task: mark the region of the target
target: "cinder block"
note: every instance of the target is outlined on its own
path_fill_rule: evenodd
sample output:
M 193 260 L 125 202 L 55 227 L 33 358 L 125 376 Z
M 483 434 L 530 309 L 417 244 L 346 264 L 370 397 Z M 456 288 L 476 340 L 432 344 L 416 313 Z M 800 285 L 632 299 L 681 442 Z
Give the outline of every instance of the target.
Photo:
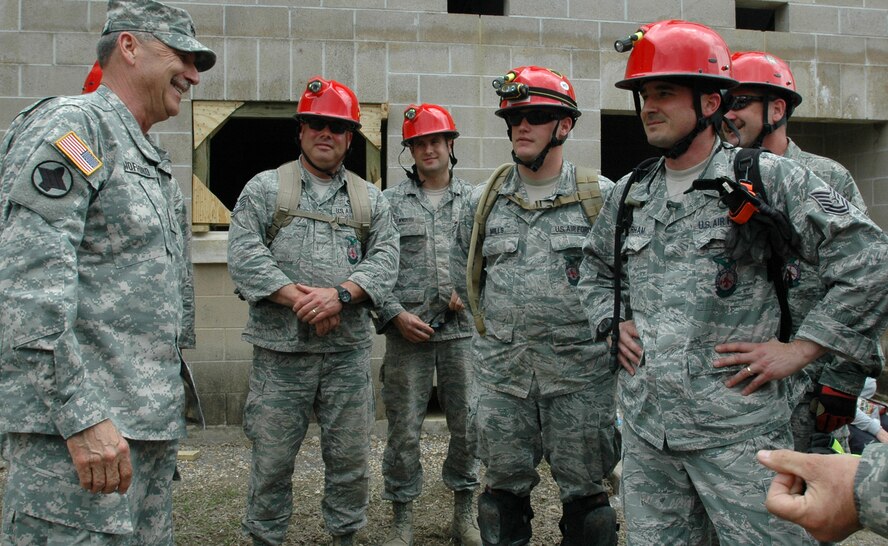
M 888 17 L 886 17 L 885 9 L 878 10 L 870 9 L 851 9 L 839 8 L 839 15 L 840 26 L 842 34 L 848 34 L 864 36 L 885 37 L 888 33 Z
M 98 37 L 92 34 L 81 32 L 76 33 L 60 32 L 55 34 L 55 42 L 54 55 L 55 63 L 61 65 L 66 65 L 70 64 L 79 65 L 86 65 L 84 68 L 84 79 L 90 69 L 96 56 L 96 45 Z
M 471 76 L 444 76 L 429 75 L 420 77 L 420 95 L 419 99 L 423 102 L 438 104 L 448 106 L 467 105 L 471 106 L 478 105 L 481 98 L 478 89 L 479 78 Z
M 843 64 L 841 67 L 841 92 L 842 114 L 842 119 L 864 119 L 866 111 L 867 83 L 866 68 L 861 65 L 853 65 Z M 884 92 L 888 87 L 883 86 L 879 88 Z M 888 83 L 883 80 L 883 84 Z
M 641 21 L 645 22 L 669 19 L 682 19 L 682 4 L 681 0 L 633 0 L 626 2 L 627 6 L 627 19 L 631 21 Z
M 455 74 L 488 76 L 491 81 L 495 76 L 505 74 L 511 67 L 511 52 L 509 47 L 473 44 L 451 44 L 449 49 L 451 73 Z
M 253 346 L 242 339 L 243 328 L 228 328 L 224 330 L 224 348 L 225 360 L 231 361 L 235 360 L 248 361 L 252 360 Z
M 756 31 L 745 29 L 719 29 L 719 33 L 732 51 L 770 51 L 771 37 L 776 33 Z
M 212 36 L 220 37 L 225 35 L 224 27 L 225 15 L 225 6 L 221 5 L 201 4 L 191 2 L 186 5 L 181 5 L 191 16 L 194 22 L 197 38 L 204 44 L 204 38 Z
M 810 60 L 815 49 L 815 42 L 814 35 L 778 32 L 766 32 L 764 35 L 764 51 L 772 52 L 784 59 L 788 61 L 797 60 Z
M 200 362 L 218 362 L 225 359 L 224 340 L 225 330 L 218 328 L 202 328 L 198 327 L 196 330 L 196 348 L 183 350 L 183 356 L 188 363 L 193 364 Z
M 570 50 L 545 47 L 523 47 L 523 48 L 512 48 L 512 57 L 514 66 L 518 66 L 535 65 L 549 68 L 566 75 L 570 78 Z
M 509 0 L 506 15 L 511 16 L 523 16 L 545 18 L 564 18 L 568 16 L 568 2 L 565 0 Z
M 614 83 L 624 79 L 627 58 L 625 54 L 618 53 L 614 51 L 602 51 L 600 58 L 601 64 L 600 72 L 601 92 L 601 109 L 634 112 L 634 105 L 631 92 L 614 87 Z
M 323 75 L 329 79 L 334 79 L 350 87 L 354 88 L 355 68 L 355 42 L 341 41 L 329 41 L 324 43 L 324 49 L 325 53 Z
M 225 398 L 225 420 L 224 424 L 229 425 L 243 425 L 243 411 L 248 392 L 248 391 L 240 393 L 226 393 Z
M 863 64 L 866 59 L 866 41 L 856 37 L 833 35 L 816 35 L 816 55 L 819 62 L 832 62 L 854 64 Z
M 198 392 L 204 417 L 205 424 L 209 426 L 214 425 L 221 425 L 226 424 L 226 395 L 218 393 L 210 393 L 204 394 L 201 390 L 198 384 Z
M 816 80 L 814 86 L 816 93 L 817 117 L 841 118 L 842 114 L 841 93 L 841 66 L 837 64 L 827 63 L 819 63 L 817 66 Z
M 568 16 L 572 19 L 579 19 L 593 21 L 626 21 L 626 10 L 624 1 L 616 0 L 610 0 L 606 1 L 598 0 L 570 0 L 569 5 Z
M 387 54 L 387 45 L 383 42 L 363 42 L 357 44 L 356 49 L 357 58 L 356 65 L 356 81 L 354 90 L 359 97 L 361 102 L 386 102 L 387 76 L 389 72 L 382 68 L 386 66 Z
M 417 102 L 419 95 L 419 75 L 415 74 L 390 74 L 388 76 L 388 100 L 390 104 L 402 104 L 404 105 Z M 397 130 L 400 133 L 400 127 L 389 126 L 389 131 Z M 396 110 L 390 107 L 390 117 Z
M 400 10 L 424 12 L 436 12 L 447 13 L 447 0 L 386 0 L 386 7 L 390 10 Z
M 198 297 L 207 296 L 233 296 L 234 288 L 234 284 L 230 277 L 226 264 L 200 264 L 194 266 L 195 284 L 195 293 Z
M 449 51 L 447 46 L 442 44 L 419 44 L 418 43 L 391 43 L 388 50 L 389 60 L 388 70 L 393 73 L 443 74 L 449 72 Z
M 23 31 L 89 31 L 88 2 L 60 2 L 56 0 L 29 0 L 21 3 L 21 23 Z
M 600 80 L 600 52 L 597 50 L 572 50 L 570 54 L 571 80 L 577 79 Z M 596 101 L 600 101 L 600 96 Z
M 207 328 L 241 328 L 247 323 L 248 305 L 234 296 L 211 296 L 196 298 L 196 323 Z
M 866 63 L 872 65 L 888 65 L 888 39 L 870 37 L 865 39 L 866 47 Z
M 291 26 L 293 36 L 305 40 L 353 40 L 355 31 L 354 11 L 350 10 L 316 9 L 306 8 L 295 8 L 290 11 Z
M 0 67 L 0 95 L 7 96 L 13 96 L 18 93 L 19 77 L 19 66 L 3 64 Z
M 226 95 L 229 100 L 255 100 L 257 95 L 257 87 L 256 82 L 258 77 L 257 54 L 258 39 L 225 39 L 227 63 L 225 67 L 226 89 Z
M 419 41 L 446 44 L 478 44 L 481 40 L 481 19 L 478 15 L 466 14 L 431 13 L 420 13 L 418 17 L 419 33 Z
M 292 78 L 290 72 L 290 42 L 286 40 L 272 40 L 260 39 L 258 44 L 259 62 L 259 71 L 258 91 L 260 100 L 273 101 L 288 101 L 292 96 L 291 84 Z
M 355 41 L 392 41 L 409 42 L 417 40 L 418 28 L 417 14 L 412 12 L 368 10 L 356 10 L 355 15 Z
M 24 65 L 21 69 L 21 91 L 23 95 L 33 97 L 40 97 L 58 95 L 75 95 L 80 93 L 86 74 L 80 66 L 46 66 Z
M 542 45 L 539 20 L 534 18 L 508 17 L 486 16 L 480 16 L 480 43 L 484 44 L 499 45 L 522 46 Z
M 209 100 L 222 100 L 226 98 L 225 93 L 226 61 L 226 46 L 224 38 L 206 37 L 201 36 L 200 41 L 206 46 L 214 51 L 217 55 L 216 62 L 212 69 L 200 73 L 200 84 L 192 88 L 191 94 L 194 100 L 204 99 Z
M 281 7 L 259 6 L 254 5 L 250 6 L 228 6 L 224 7 L 225 17 L 225 37 L 259 37 L 267 39 L 280 38 L 286 38 L 290 37 L 289 20 L 289 10 Z
M 866 78 L 866 89 L 867 108 L 865 114 L 869 119 L 877 119 L 884 116 L 886 105 L 886 89 L 888 89 L 888 67 L 880 66 L 868 66 L 865 68 Z M 886 138 L 887 134 L 883 131 L 882 146 L 882 150 L 886 150 Z M 888 159 L 888 154 L 883 154 L 882 157 Z M 883 174 L 888 171 L 887 169 L 880 172 Z M 883 130 L 886 125 L 882 124 Z
M 4 0 L 0 2 L 0 30 L 19 30 L 19 11 L 20 1 Z
M 0 36 L 0 63 L 25 64 L 51 64 L 53 60 L 53 38 L 51 34 L 38 32 L 18 33 L 2 32 Z M 80 88 L 69 90 L 73 93 L 79 92 Z M 81 85 L 87 73 L 84 73 L 80 83 Z
M 788 11 L 789 32 L 796 33 L 804 33 L 835 34 L 839 32 L 839 11 L 836 7 L 826 6 L 810 6 L 795 4 L 789 4 Z
M 292 70 L 292 100 L 298 100 L 307 85 L 309 78 L 315 75 L 323 75 L 323 48 L 318 42 L 312 41 L 291 41 L 291 48 Z
M 599 24 L 583 20 L 555 19 L 541 19 L 542 28 L 543 44 L 546 48 L 564 48 L 586 50 L 599 50 Z
M 681 18 L 685 20 L 701 22 L 712 28 L 718 29 L 735 27 L 735 2 L 714 2 L 710 0 L 682 0 L 682 12 Z M 652 21 L 657 19 L 646 19 Z
M 817 102 L 816 97 L 818 84 L 816 75 L 817 67 L 817 63 L 810 61 L 791 61 L 790 65 L 796 84 L 797 91 L 802 95 L 803 99 L 802 103 L 798 106 L 793 114 L 794 118 L 815 117 L 817 110 Z

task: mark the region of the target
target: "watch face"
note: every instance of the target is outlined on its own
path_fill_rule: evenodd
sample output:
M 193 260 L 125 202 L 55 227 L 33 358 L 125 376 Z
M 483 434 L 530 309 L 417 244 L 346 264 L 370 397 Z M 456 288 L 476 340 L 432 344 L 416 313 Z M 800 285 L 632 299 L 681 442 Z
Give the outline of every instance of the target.
M 349 303 L 351 299 L 351 295 L 349 291 L 343 287 L 337 287 L 338 294 L 339 296 L 339 300 L 343 303 Z

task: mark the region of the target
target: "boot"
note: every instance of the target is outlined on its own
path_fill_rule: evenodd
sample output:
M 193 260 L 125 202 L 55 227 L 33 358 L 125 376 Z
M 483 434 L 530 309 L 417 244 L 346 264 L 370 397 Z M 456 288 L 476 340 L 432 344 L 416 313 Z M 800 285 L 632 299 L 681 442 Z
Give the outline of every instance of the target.
M 392 502 L 393 513 L 394 515 L 391 529 L 390 529 L 382 546 L 413 546 L 413 521 L 412 500 L 404 503 L 396 502 Z
M 480 532 L 472 506 L 472 490 L 454 491 L 454 513 L 451 528 L 451 537 L 459 544 L 463 546 L 482 546 L 482 542 Z
M 332 546 L 354 546 L 355 542 L 354 540 L 355 536 L 354 532 L 338 536 L 333 536 Z

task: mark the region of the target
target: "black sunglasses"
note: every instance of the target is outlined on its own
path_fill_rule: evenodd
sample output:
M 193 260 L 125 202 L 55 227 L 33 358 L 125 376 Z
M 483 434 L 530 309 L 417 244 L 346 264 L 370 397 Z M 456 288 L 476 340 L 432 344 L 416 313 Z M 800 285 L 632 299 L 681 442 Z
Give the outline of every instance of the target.
M 541 125 L 562 119 L 564 115 L 549 111 L 543 110 L 517 110 L 519 111 L 505 113 L 504 118 L 506 122 L 510 127 L 520 125 L 525 118 L 530 125 Z
M 311 129 L 318 132 L 322 131 L 325 127 L 329 129 L 331 133 L 339 135 L 351 130 L 351 126 L 348 122 L 321 118 L 306 118 L 305 121 Z
M 735 111 L 743 110 L 747 107 L 753 102 L 760 102 L 764 101 L 765 97 L 763 96 L 737 95 L 732 97 L 732 101 L 730 105 L 730 110 Z

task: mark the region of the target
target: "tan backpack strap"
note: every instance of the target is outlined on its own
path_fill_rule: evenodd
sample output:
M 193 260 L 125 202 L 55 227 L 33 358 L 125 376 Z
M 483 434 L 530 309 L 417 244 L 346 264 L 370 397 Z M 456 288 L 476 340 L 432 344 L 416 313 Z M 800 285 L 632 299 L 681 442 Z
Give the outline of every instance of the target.
M 481 336 L 486 335 L 483 312 L 480 305 L 481 276 L 484 264 L 482 249 L 487 219 L 497 199 L 499 190 L 502 186 L 510 170 L 514 167 L 514 163 L 506 163 L 497 168 L 486 183 L 475 212 L 468 254 L 466 275 L 469 306 L 475 322 L 476 329 Z
M 268 228 L 266 234 L 266 246 L 270 246 L 280 230 L 291 222 L 293 217 L 292 212 L 297 210 L 301 196 L 302 186 L 301 175 L 298 168 L 297 160 L 285 163 L 276 169 L 279 185 L 274 214 L 272 219 L 272 223 Z
M 345 222 L 356 229 L 359 240 L 364 243 L 369 236 L 371 224 L 371 210 L 368 191 L 367 184 L 363 179 L 350 171 L 346 171 L 346 183 L 353 216 L 353 222 Z

